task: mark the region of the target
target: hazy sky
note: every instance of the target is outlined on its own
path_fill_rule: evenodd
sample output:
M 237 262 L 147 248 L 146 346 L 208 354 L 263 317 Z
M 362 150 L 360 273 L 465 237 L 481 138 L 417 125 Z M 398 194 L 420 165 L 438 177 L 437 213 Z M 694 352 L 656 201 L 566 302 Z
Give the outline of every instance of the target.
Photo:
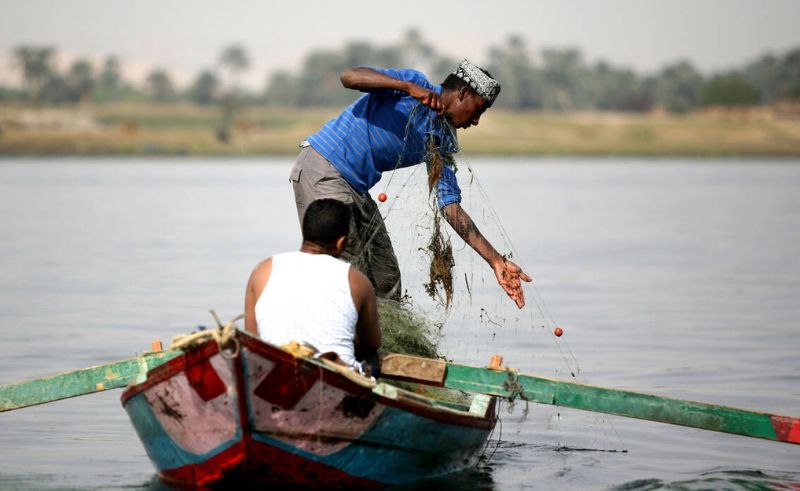
M 292 2 L 272 2 L 265 0 L 0 0 L 0 80 L 7 82 L 15 78 L 10 53 L 12 47 L 23 43 L 52 44 L 66 57 L 89 56 L 99 59 L 110 53 L 120 56 L 124 63 L 141 73 L 155 65 L 166 67 L 184 79 L 214 64 L 223 46 L 239 41 L 247 48 L 253 63 L 246 81 L 261 88 L 269 71 L 278 68 L 296 69 L 304 54 L 316 47 L 340 47 L 348 40 L 365 40 L 381 44 L 399 41 L 409 27 L 416 27 L 439 51 L 485 63 L 488 46 L 502 44 L 511 33 L 521 35 L 531 48 L 578 46 L 590 61 L 601 59 L 648 73 L 679 59 L 688 59 L 705 72 L 738 66 L 768 51 L 779 53 L 800 45 L 800 0 L 551 0 L 533 1 L 409 0 L 405 2 L 311 0 Z

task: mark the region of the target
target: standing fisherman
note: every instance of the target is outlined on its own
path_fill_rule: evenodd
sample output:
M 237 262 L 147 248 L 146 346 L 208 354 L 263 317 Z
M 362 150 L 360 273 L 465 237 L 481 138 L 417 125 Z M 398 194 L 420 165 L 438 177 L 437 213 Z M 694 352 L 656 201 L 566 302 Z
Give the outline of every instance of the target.
M 401 294 L 400 270 L 386 228 L 375 203 L 367 191 L 380 180 L 382 172 L 424 163 L 431 142 L 444 161 L 452 163 L 452 155 L 459 150 L 455 128 L 465 129 L 478 124 L 482 113 L 492 105 L 500 91 L 500 84 L 486 71 L 466 60 L 440 85 L 432 85 L 421 72 L 409 69 L 384 69 L 361 67 L 346 69 L 339 77 L 344 87 L 366 93 L 300 145 L 302 149 L 290 174 L 301 224 L 307 206 L 316 199 L 331 198 L 350 204 L 353 212 L 347 248 L 342 256 L 365 272 L 374 285 L 378 296 L 398 299 Z M 482 234 L 460 204 L 461 194 L 452 165 L 445 165 L 436 184 L 438 204 L 447 222 L 492 268 L 500 285 L 520 309 L 525 305 L 521 281 L 532 281 L 517 265 L 500 254 Z

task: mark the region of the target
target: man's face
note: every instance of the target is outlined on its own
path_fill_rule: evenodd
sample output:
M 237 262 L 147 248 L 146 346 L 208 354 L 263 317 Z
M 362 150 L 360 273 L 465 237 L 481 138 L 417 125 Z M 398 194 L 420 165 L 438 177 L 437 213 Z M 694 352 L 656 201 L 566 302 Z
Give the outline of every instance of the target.
M 483 98 L 467 88 L 463 88 L 459 92 L 455 101 L 447 115 L 451 123 L 457 128 L 461 128 L 465 129 L 478 124 L 481 116 L 487 108 L 486 102 Z

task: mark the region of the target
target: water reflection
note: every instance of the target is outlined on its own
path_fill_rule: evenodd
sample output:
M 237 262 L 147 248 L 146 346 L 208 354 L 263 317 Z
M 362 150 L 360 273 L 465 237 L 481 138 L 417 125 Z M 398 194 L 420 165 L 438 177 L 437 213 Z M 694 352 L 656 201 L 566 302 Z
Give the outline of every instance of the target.
M 612 488 L 615 491 L 644 491 L 657 490 L 706 491 L 720 490 L 731 491 L 759 491 L 796 490 L 800 489 L 800 475 L 792 475 L 755 470 L 714 470 L 700 474 L 697 478 L 667 482 L 660 479 L 640 479 L 621 484 Z
M 492 475 L 494 466 L 485 456 L 477 465 L 468 469 L 436 478 L 387 488 L 392 491 L 420 491 L 433 489 L 444 491 L 461 491 L 465 490 L 488 491 L 495 491 L 497 488 Z
M 423 480 L 387 488 L 387 491 L 421 491 L 425 490 L 458 491 L 468 490 L 485 491 L 493 491 L 497 489 L 492 478 L 492 465 L 482 458 L 477 465 L 471 468 L 434 479 Z M 123 489 L 147 491 L 174 491 L 180 488 L 174 488 L 160 481 L 156 475 L 141 485 L 127 486 Z M 245 483 L 228 483 L 224 486 L 213 489 L 237 491 L 255 489 L 264 489 L 263 485 L 249 485 Z M 270 491 L 315 491 L 320 488 L 290 487 L 279 488 L 270 487 Z

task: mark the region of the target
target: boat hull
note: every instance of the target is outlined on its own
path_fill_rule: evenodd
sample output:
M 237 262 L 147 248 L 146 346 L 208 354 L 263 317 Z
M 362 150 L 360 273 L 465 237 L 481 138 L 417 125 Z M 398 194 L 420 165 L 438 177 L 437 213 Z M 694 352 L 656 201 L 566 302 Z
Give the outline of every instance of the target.
M 372 388 L 365 379 L 342 373 L 317 361 L 297 357 L 248 335 L 237 332 L 237 356 L 230 356 L 211 340 L 150 371 L 145 382 L 129 387 L 122 395 L 123 405 L 161 479 L 174 484 L 204 486 L 223 480 L 271 484 L 347 488 L 373 488 L 436 476 L 472 465 L 479 456 L 495 423 L 494 400 L 477 394 L 465 403 L 433 398 L 383 383 Z M 426 386 L 417 386 L 418 391 L 427 391 Z

